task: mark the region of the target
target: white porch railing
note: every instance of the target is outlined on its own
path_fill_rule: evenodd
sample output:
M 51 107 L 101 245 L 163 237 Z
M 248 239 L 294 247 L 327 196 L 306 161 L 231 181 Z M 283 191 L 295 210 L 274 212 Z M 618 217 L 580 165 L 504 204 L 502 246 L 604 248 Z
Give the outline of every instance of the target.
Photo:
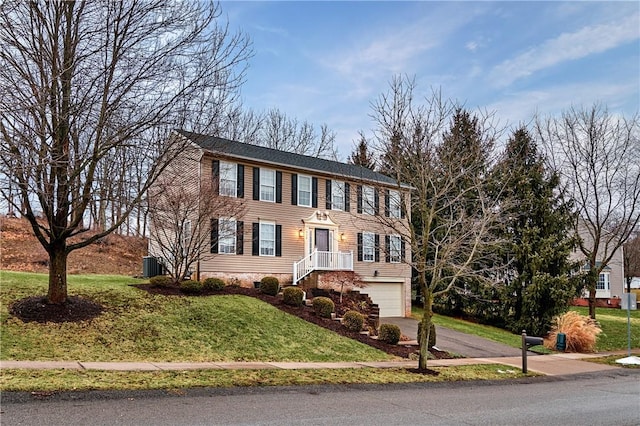
M 319 251 L 315 250 L 299 261 L 294 263 L 293 270 L 293 284 L 295 285 L 301 280 L 315 270 L 336 271 L 353 271 L 353 251 L 345 252 L 337 252 Z

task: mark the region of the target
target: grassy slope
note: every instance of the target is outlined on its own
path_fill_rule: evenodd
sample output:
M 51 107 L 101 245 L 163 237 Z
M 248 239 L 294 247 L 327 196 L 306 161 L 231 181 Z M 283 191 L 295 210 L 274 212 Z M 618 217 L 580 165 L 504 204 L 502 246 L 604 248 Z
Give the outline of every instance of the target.
M 97 318 L 89 322 L 54 324 L 23 323 L 8 314 L 8 306 L 14 301 L 27 296 L 45 294 L 47 276 L 42 274 L 6 272 L 2 270 L 0 278 L 0 330 L 2 338 L 1 358 L 7 360 L 154 361 L 231 361 L 235 360 L 286 361 L 361 361 L 390 359 L 387 354 L 308 323 L 255 299 L 241 296 L 185 297 L 181 298 L 151 295 L 127 285 L 139 281 L 127 277 L 94 275 L 69 276 L 69 293 L 90 298 L 106 306 L 105 312 Z

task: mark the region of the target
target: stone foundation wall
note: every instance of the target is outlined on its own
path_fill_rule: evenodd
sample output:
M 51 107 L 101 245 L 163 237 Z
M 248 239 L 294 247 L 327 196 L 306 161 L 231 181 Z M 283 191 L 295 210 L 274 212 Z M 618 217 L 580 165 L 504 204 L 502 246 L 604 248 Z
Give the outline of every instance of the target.
M 278 279 L 282 287 L 292 284 L 292 274 L 275 274 L 253 273 L 202 273 L 199 280 L 203 280 L 207 278 L 221 278 L 228 286 L 231 281 L 235 279 L 241 287 L 253 288 L 255 284 L 259 282 L 266 276 L 273 276 Z

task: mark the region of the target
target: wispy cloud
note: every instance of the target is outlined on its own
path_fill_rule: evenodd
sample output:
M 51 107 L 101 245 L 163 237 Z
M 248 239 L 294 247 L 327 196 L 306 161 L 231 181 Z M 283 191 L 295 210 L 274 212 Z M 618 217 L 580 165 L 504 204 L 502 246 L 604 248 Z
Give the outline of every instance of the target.
M 620 45 L 640 38 L 639 24 L 640 16 L 636 14 L 617 22 L 585 27 L 575 32 L 562 34 L 556 38 L 549 39 L 539 46 L 533 47 L 512 59 L 506 60 L 494 68 L 490 76 L 497 86 L 507 86 L 517 80 L 528 76 L 538 71 L 554 66 L 563 62 L 582 58 L 596 53 L 600 53 Z

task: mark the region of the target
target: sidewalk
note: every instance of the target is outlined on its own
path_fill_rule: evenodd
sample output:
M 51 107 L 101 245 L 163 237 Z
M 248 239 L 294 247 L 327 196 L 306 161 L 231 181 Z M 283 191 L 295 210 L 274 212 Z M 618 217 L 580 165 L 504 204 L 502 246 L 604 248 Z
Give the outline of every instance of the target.
M 62 369 L 85 370 L 136 371 L 165 371 L 209 369 L 231 370 L 238 369 L 337 369 L 360 368 L 417 368 L 417 361 L 357 362 L 316 363 L 310 362 L 199 362 L 195 363 L 181 362 L 93 362 L 71 361 L 0 361 L 0 370 L 7 369 Z M 582 360 L 614 354 L 615 353 L 587 354 L 564 353 L 560 354 L 527 356 L 527 365 L 529 371 L 551 376 L 579 374 L 584 373 L 616 370 L 622 368 Z M 491 364 L 506 365 L 520 370 L 522 366 L 522 357 L 498 357 L 496 358 L 465 358 L 438 360 L 428 360 L 428 367 L 440 367 L 464 365 Z M 627 353 L 614 352 L 622 357 Z

